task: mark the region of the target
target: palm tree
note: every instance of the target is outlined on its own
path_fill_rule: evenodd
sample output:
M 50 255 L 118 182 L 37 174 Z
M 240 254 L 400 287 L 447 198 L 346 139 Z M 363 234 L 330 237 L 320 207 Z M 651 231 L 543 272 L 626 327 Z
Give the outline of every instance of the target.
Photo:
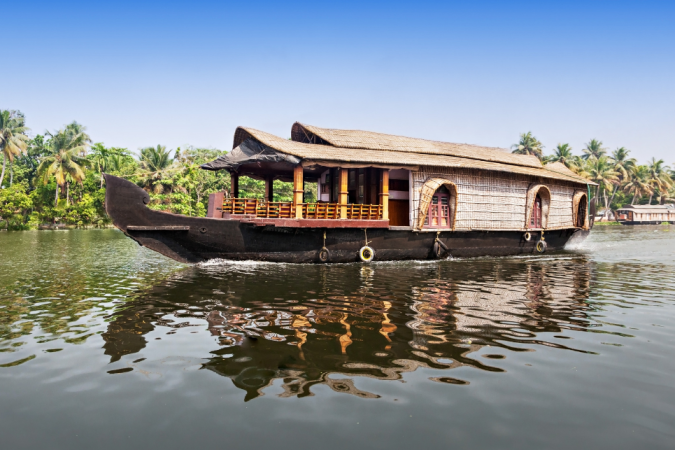
M 610 189 L 618 183 L 618 173 L 615 171 L 609 158 L 602 156 L 599 158 L 590 160 L 587 168 L 590 179 L 598 184 L 598 187 L 596 191 L 595 199 L 597 199 L 601 190 L 603 191 L 605 203 L 605 208 L 609 207 L 606 194 L 607 189 Z
M 163 189 L 162 185 L 155 182 L 161 179 L 174 162 L 171 156 L 171 150 L 167 151 L 166 146 L 158 145 L 155 147 L 148 147 L 141 149 L 140 162 L 141 169 L 140 174 L 146 187 L 152 188 L 160 193 Z
M 86 156 L 89 145 L 92 141 L 89 135 L 85 132 L 87 128 L 75 121 L 74 121 L 66 126 L 66 131 L 74 136 L 78 136 L 78 139 L 85 145 L 80 151 L 80 156 Z
M 535 156 L 542 161 L 543 157 L 543 150 L 544 146 L 533 136 L 531 132 L 527 132 L 520 135 L 519 143 L 512 146 L 514 154 L 531 155 Z
M 648 194 L 653 195 L 653 189 L 649 181 L 649 171 L 647 166 L 640 165 L 635 167 L 630 171 L 628 183 L 624 186 L 624 190 L 628 193 L 633 195 L 631 205 L 635 204 L 636 199 Z
M 0 150 L 3 155 L 3 160 L 2 171 L 0 175 L 0 188 L 2 188 L 5 172 L 7 159 L 9 159 L 11 165 L 15 157 L 26 151 L 29 139 L 25 133 L 29 130 L 25 125 L 25 120 L 23 114 L 16 111 L 2 110 L 0 113 Z M 13 172 L 11 173 L 10 187 L 13 181 Z
M 591 139 L 589 143 L 586 144 L 586 148 L 582 149 L 583 153 L 582 157 L 584 160 L 588 160 L 589 158 L 593 158 L 598 159 L 606 154 L 606 148 L 602 147 L 602 142 L 596 139 Z
M 629 175 L 636 166 L 637 162 L 634 158 L 628 158 L 630 151 L 624 147 L 618 147 L 612 154 L 610 159 L 614 169 L 618 174 L 618 179 L 617 188 L 613 190 L 612 195 L 609 201 L 609 205 L 611 205 L 619 188 L 624 186 L 629 177 Z M 608 207 L 604 216 L 607 217 L 609 213 L 609 209 Z
M 124 156 L 120 154 L 111 154 L 106 160 L 105 166 L 105 170 L 118 173 L 121 172 L 124 165 Z
M 87 159 L 83 156 L 87 150 L 89 137 L 83 133 L 83 127 L 77 127 L 67 126 L 64 130 L 60 130 L 55 134 L 50 133 L 52 154 L 44 158 L 40 164 L 37 171 L 39 179 L 46 185 L 50 178 L 54 175 L 57 185 L 55 196 L 55 206 L 58 205 L 59 192 L 63 190 L 64 185 L 74 182 L 82 183 L 86 176 L 84 170 L 91 165 L 91 161 Z M 65 202 L 68 203 L 68 197 Z
M 649 182 L 651 186 L 659 191 L 659 200 L 661 200 L 662 194 L 668 191 L 673 184 L 673 180 L 668 173 L 668 167 L 664 165 L 664 161 L 653 158 L 648 164 L 649 178 Z M 648 204 L 651 204 L 654 192 L 652 191 Z
M 572 148 L 569 144 L 565 143 L 566 144 L 558 144 L 554 151 L 552 155 L 546 158 L 546 162 L 559 162 L 563 164 L 567 167 L 571 169 L 576 167 L 576 160 L 575 155 L 572 154 Z
M 581 156 L 577 155 L 573 155 L 570 165 L 571 163 L 570 169 L 576 173 L 580 176 L 585 178 L 589 178 L 587 167 L 587 162 Z
M 96 167 L 100 175 L 100 186 L 102 189 L 104 179 L 103 174 L 107 169 L 107 164 L 110 157 L 110 153 L 106 147 L 101 143 L 95 143 L 91 148 L 92 152 L 89 157 L 93 163 Z

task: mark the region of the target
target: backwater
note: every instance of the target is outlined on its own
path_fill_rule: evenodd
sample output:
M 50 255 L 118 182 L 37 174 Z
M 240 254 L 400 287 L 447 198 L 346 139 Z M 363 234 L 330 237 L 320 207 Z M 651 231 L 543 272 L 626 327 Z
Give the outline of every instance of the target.
M 586 448 L 673 448 L 675 430 L 675 226 L 596 227 L 587 241 L 574 249 L 537 256 L 329 265 L 212 262 L 195 266 L 182 265 L 139 246 L 116 230 L 0 232 L 0 447 L 10 449 L 227 448 L 398 448 L 446 449 L 451 448 L 549 449 Z

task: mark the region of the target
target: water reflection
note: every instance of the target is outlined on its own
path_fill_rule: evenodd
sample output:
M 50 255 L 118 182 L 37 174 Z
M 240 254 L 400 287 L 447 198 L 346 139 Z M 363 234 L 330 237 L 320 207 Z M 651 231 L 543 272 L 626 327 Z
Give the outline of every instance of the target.
M 213 338 L 213 347 L 202 368 L 231 379 L 234 385 L 246 392 L 246 401 L 261 396 L 274 382 L 283 389 L 280 397 L 311 396 L 313 385 L 322 384 L 336 391 L 370 399 L 379 395 L 356 388 L 353 377 L 395 380 L 420 367 L 446 369 L 468 366 L 478 369 L 498 372 L 504 370 L 494 363 L 512 351 L 531 351 L 540 345 L 576 351 L 585 351 L 570 344 L 566 336 L 554 335 L 568 329 L 585 329 L 593 325 L 587 300 L 592 277 L 591 262 L 581 255 L 563 255 L 551 260 L 520 259 L 457 261 L 429 264 L 411 263 L 327 266 L 306 266 L 255 264 L 213 265 L 186 269 L 116 308 L 103 335 L 104 351 L 112 363 L 152 345 L 146 336 L 153 331 L 166 330 L 164 340 L 179 339 L 180 328 L 205 329 Z M 455 384 L 469 384 L 449 371 L 447 375 L 433 380 Z

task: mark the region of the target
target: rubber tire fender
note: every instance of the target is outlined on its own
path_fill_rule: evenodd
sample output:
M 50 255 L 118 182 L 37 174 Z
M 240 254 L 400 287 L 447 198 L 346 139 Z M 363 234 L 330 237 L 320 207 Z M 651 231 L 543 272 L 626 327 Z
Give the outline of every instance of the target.
M 371 247 L 367 246 L 363 246 L 359 251 L 359 256 L 362 262 L 368 263 L 370 262 L 374 259 L 375 253 L 375 252 Z
M 538 253 L 545 253 L 547 249 L 547 245 L 546 241 L 542 240 L 541 240 L 539 241 L 538 241 L 535 248 Z
M 328 262 L 330 258 L 330 254 L 329 250 L 325 247 L 322 247 L 319 251 L 318 256 L 320 261 L 324 263 Z
M 531 234 L 528 232 L 526 232 L 523 236 L 524 240 L 528 242 L 531 240 Z
M 443 254 L 450 254 L 450 250 L 449 250 L 447 245 L 446 245 L 442 242 L 438 240 L 437 239 L 434 243 L 433 251 L 434 253 L 434 257 L 437 259 L 441 259 L 443 256 Z
M 437 259 L 441 259 L 444 251 L 440 245 L 438 241 L 436 241 L 435 243 L 434 241 L 433 250 L 432 248 L 433 256 Z

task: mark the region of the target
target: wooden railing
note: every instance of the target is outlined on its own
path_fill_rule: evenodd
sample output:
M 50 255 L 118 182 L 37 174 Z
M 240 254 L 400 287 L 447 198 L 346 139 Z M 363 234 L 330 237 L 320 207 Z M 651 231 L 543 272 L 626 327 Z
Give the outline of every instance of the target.
M 291 218 L 295 217 L 295 210 L 293 202 L 266 202 L 258 206 L 256 213 L 257 217 L 266 218 Z
M 224 200 L 222 209 L 223 213 L 227 213 L 237 215 L 250 215 L 261 218 L 295 218 L 295 204 L 292 202 L 266 202 L 258 199 L 244 198 L 228 198 Z M 345 206 L 346 210 L 347 219 L 356 220 L 378 220 L 382 218 L 382 205 L 356 204 L 341 205 L 336 203 L 302 203 L 302 217 L 308 219 L 339 219 L 341 208 Z
M 256 215 L 257 213 L 259 199 L 241 198 L 229 198 L 224 200 L 222 209 L 223 213 L 227 213 L 239 215 L 247 214 L 250 215 Z
M 302 209 L 303 218 L 310 219 L 340 219 L 340 210 L 338 205 L 333 203 L 306 203 L 302 205 L 303 211 Z
M 382 205 L 358 204 L 346 204 L 347 210 L 347 219 L 358 220 L 378 220 L 382 218 Z

